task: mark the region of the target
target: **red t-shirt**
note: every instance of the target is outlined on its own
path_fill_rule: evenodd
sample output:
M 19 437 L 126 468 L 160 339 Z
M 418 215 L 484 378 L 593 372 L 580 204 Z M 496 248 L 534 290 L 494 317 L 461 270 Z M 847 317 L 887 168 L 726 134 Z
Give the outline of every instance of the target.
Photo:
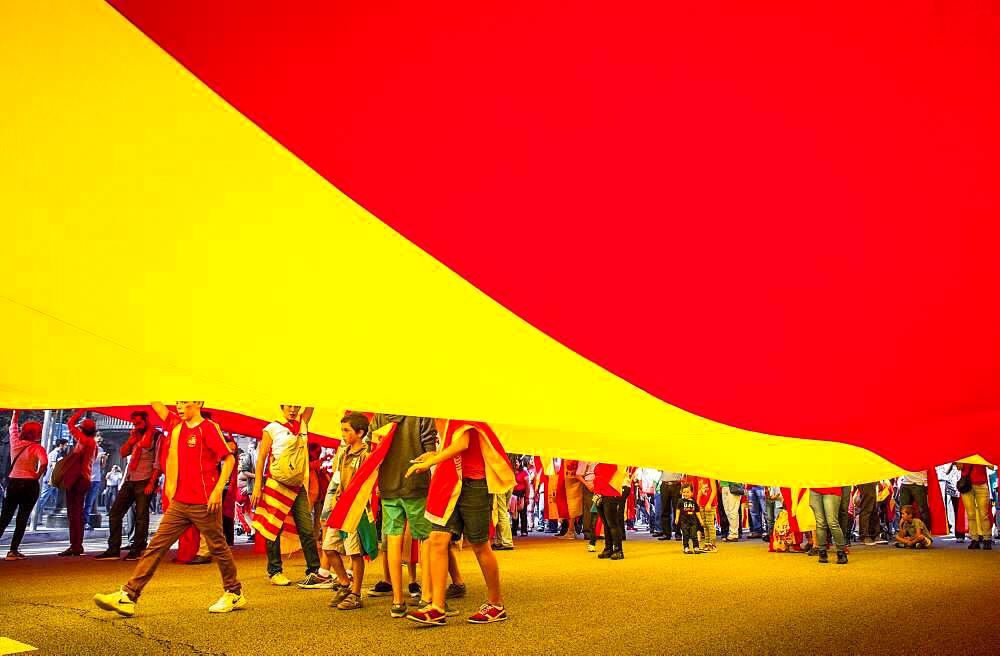
M 486 478 L 485 464 L 482 454 L 479 435 L 476 431 L 470 431 L 469 438 L 469 444 L 466 450 L 462 454 L 462 478 L 469 479 L 481 480 Z
M 526 490 L 528 486 L 528 474 L 525 470 L 521 469 L 516 472 L 515 477 L 515 485 L 514 490 L 518 492 L 522 492 Z
M 207 419 L 192 428 L 182 421 L 177 438 L 178 466 L 177 489 L 174 496 L 175 501 L 190 504 L 206 504 L 218 480 L 219 475 L 218 463 L 232 452 L 216 424 Z
M 962 475 L 969 474 L 970 482 L 974 485 L 986 484 L 988 480 L 986 468 L 984 465 L 966 463 L 962 465 L 961 473 Z

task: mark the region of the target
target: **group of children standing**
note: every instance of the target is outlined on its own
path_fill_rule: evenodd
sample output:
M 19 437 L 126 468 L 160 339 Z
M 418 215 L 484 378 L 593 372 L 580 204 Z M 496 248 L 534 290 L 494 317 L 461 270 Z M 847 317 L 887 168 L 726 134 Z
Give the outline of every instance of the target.
M 433 626 L 443 626 L 451 613 L 445 601 L 458 586 L 452 543 L 463 538 L 471 545 L 486 581 L 487 599 L 467 621 L 482 624 L 508 620 L 500 588 L 500 570 L 489 541 L 493 496 L 511 491 L 516 481 L 503 447 L 488 425 L 476 422 L 444 421 L 401 415 L 349 413 L 341 420 L 342 443 L 319 517 L 315 516 L 310 499 L 307 435 L 312 409 L 282 404 L 283 422 L 272 422 L 263 431 L 251 501 L 255 509 L 253 524 L 266 543 L 268 581 L 281 588 L 292 584 L 282 571 L 281 536 L 296 533 L 306 560 L 306 576 L 296 583 L 300 589 L 333 589 L 331 606 L 343 611 L 363 608 L 362 586 L 366 558 L 381 554 L 386 563 L 391 587 L 390 616 Z M 131 578 L 118 592 L 94 595 L 96 606 L 128 617 L 135 616 L 138 598 L 172 544 L 190 525 L 198 528 L 222 574 L 224 595 L 208 610 L 217 614 L 247 607 L 231 552 L 222 535 L 221 494 L 234 465 L 232 447 L 224 440 L 219 426 L 201 415 L 203 402 L 178 401 L 176 414 L 157 402 L 152 406 L 165 424 L 166 474 L 164 496 L 168 504 L 157 533 L 140 558 Z M 423 583 L 404 590 L 402 576 L 404 533 L 418 541 Z M 449 571 L 455 584 L 447 587 Z M 343 560 L 349 558 L 350 573 Z

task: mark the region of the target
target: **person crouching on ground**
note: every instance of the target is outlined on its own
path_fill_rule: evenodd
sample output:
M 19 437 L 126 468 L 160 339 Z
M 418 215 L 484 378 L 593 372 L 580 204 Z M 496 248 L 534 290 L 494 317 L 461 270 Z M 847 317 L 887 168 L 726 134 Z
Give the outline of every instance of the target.
M 901 518 L 899 531 L 895 537 L 895 547 L 900 548 L 911 548 L 920 549 L 929 548 L 933 542 L 929 531 L 922 520 L 914 517 L 914 513 L 912 505 L 902 505 L 901 512 Z
M 131 578 L 118 592 L 94 595 L 94 603 L 101 608 L 129 618 L 136 614 L 137 600 L 171 546 L 193 524 L 207 541 L 212 556 L 219 568 L 225 592 L 221 598 L 207 610 L 213 613 L 223 613 L 243 608 L 248 604 L 243 594 L 232 553 L 223 534 L 221 513 L 223 490 L 235 464 L 234 457 L 217 424 L 201 417 L 202 401 L 177 401 L 177 409 L 180 420 L 167 427 L 170 440 L 166 463 L 164 493 L 171 502 L 153 538 L 137 563 Z M 162 403 L 154 402 L 153 407 L 162 420 L 171 417 Z

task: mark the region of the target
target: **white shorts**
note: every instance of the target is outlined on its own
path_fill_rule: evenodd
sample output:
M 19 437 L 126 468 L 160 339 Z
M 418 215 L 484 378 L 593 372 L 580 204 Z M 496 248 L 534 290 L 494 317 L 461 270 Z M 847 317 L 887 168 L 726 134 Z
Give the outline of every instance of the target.
M 356 532 L 348 532 L 344 538 L 340 538 L 341 532 L 339 529 L 333 529 L 328 527 L 324 529 L 322 549 L 325 551 L 334 551 L 343 555 L 351 556 L 364 554 L 359 534 Z

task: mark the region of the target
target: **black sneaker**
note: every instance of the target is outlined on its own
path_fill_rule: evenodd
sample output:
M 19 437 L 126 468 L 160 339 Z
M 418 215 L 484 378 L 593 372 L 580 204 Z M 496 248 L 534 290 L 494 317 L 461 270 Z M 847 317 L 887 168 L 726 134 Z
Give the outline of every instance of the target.
M 660 535 L 657 539 L 657 540 L 662 541 L 667 541 L 671 540 L 671 536 L 669 535 Z
M 970 543 L 968 547 L 969 550 L 978 550 L 981 548 L 979 540 L 973 539 Z
M 600 552 L 597 557 L 599 559 L 607 559 L 611 557 L 612 556 L 612 552 L 606 550 L 601 552 Z
M 848 564 L 848 558 L 846 553 L 842 551 L 837 551 L 837 559 L 836 564 Z
M 983 550 L 992 550 L 992 540 L 985 540 L 982 546 Z
M 141 558 L 142 554 L 141 552 L 135 552 L 129 551 L 123 560 L 128 561 L 137 561 Z
M 111 550 L 107 550 L 95 556 L 95 560 L 120 560 L 120 553 Z
M 422 590 L 420 584 L 415 582 L 413 582 L 408 585 L 408 593 L 411 600 L 419 600 L 422 594 Z
M 446 599 L 451 599 L 464 597 L 467 591 L 465 584 L 457 584 L 452 583 L 448 587 L 446 591 Z
M 390 583 L 383 581 L 379 581 L 370 589 L 368 595 L 374 597 L 391 596 L 393 591 Z
M 610 560 L 620 560 L 624 559 L 624 556 L 622 551 L 615 551 L 609 556 Z
M 819 550 L 818 553 L 818 563 L 828 563 L 828 554 L 826 550 Z

